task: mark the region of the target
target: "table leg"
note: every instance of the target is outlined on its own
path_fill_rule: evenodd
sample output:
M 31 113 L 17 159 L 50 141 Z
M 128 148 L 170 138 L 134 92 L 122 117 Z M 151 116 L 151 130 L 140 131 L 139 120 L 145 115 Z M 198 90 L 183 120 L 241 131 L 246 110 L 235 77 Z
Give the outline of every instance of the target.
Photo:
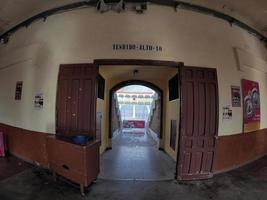
M 53 176 L 53 179 L 56 183 L 57 177 L 57 176 L 55 172 L 55 171 L 52 172 Z
M 85 196 L 84 188 L 83 184 L 80 184 L 80 192 L 82 196 Z

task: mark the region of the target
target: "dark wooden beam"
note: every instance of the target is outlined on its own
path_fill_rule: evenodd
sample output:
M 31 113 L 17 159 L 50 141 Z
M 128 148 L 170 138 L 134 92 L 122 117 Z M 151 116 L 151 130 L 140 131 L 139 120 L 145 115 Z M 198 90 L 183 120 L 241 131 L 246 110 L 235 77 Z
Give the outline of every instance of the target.
M 155 60 L 137 59 L 96 59 L 95 61 L 94 59 L 94 64 L 101 65 L 133 65 L 150 66 L 160 66 L 173 67 L 177 68 L 183 64 L 182 62 L 169 61 Z

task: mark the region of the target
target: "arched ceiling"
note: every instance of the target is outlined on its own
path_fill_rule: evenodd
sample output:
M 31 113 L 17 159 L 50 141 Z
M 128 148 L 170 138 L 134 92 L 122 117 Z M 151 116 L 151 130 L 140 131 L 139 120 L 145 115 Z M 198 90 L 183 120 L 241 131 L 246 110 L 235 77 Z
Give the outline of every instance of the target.
M 70 3 L 82 1 L 80 0 L 0 0 L 0 33 L 2 33 L 6 31 L 14 26 L 30 17 L 39 13 L 43 11 L 63 5 Z
M 267 36 L 267 0 L 184 0 L 182 1 L 186 2 L 203 6 L 216 10 L 237 18 L 238 19 L 254 27 L 259 31 L 266 34 Z
M 184 0 L 182 1 L 211 8 L 229 15 L 235 17 L 240 20 L 252 26 L 262 33 L 267 36 L 267 0 Z M 80 1 L 82 0 L 0 0 L 0 33 L 2 33 L 13 27 L 13 26 L 34 15 L 46 10 L 66 4 Z

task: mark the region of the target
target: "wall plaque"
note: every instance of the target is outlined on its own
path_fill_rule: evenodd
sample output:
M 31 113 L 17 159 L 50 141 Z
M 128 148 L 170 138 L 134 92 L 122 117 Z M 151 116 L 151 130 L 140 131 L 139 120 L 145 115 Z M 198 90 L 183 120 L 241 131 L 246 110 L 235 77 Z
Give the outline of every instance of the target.
M 163 48 L 162 47 L 158 45 L 142 44 L 119 44 L 117 43 L 112 45 L 112 49 L 117 51 L 120 50 L 138 51 L 145 51 L 143 52 L 147 51 L 154 52 L 159 52 L 163 51 Z

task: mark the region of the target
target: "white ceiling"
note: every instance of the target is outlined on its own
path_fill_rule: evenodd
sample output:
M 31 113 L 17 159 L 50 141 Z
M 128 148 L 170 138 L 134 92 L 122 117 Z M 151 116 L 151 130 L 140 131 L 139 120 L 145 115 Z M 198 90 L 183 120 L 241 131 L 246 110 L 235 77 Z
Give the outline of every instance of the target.
M 264 32 L 267 36 L 267 0 L 182 0 L 185 2 L 191 3 L 211 8 L 237 18 L 238 19 L 251 25 L 261 32 Z
M 253 26 L 258 30 L 262 32 L 267 34 L 267 0 L 183 0 L 186 2 L 192 3 L 208 7 L 225 13 L 242 20 L 249 24 Z M 67 4 L 73 2 L 77 2 L 81 0 L 0 0 L 0 33 L 10 28 L 20 22 L 42 11 L 62 5 Z
M 63 5 L 74 2 L 78 2 L 81 0 L 0 0 L 0 33 L 14 26 L 30 17 L 43 11 Z

